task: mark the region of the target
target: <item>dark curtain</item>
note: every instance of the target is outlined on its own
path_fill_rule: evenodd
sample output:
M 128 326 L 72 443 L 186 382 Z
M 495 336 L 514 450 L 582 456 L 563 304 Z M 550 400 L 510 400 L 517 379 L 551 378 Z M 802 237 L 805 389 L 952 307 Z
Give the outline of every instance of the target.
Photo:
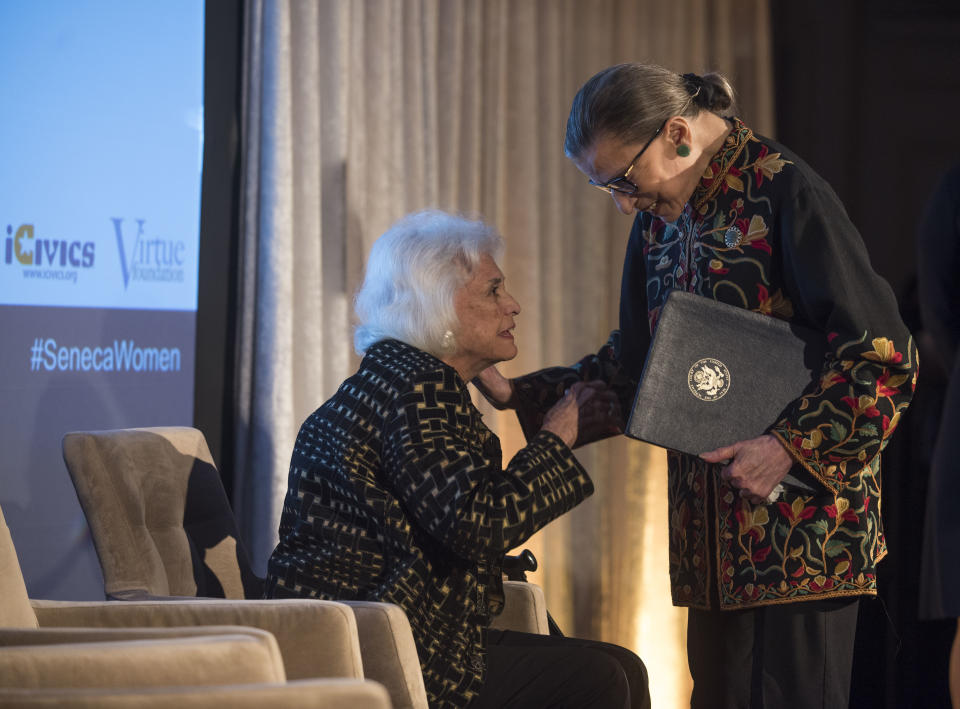
M 950 708 L 946 664 L 956 621 L 919 621 L 917 612 L 923 521 L 932 445 L 939 419 L 944 381 L 924 349 L 916 289 L 916 235 L 922 210 L 940 175 L 960 157 L 960 134 L 953 119 L 960 109 L 960 4 L 953 2 L 866 2 L 862 0 L 840 3 L 819 1 L 803 3 L 772 2 L 776 99 L 777 138 L 797 152 L 833 185 L 871 250 L 874 266 L 892 285 L 900 300 L 902 316 L 920 343 L 920 377 L 915 398 L 884 455 L 882 504 L 889 554 L 879 567 L 880 598 L 861 604 L 850 706 L 863 709 Z M 932 119 L 936 129 L 924 130 L 924 120 Z
M 232 428 L 233 410 L 234 352 L 240 198 L 240 152 L 243 21 L 243 3 L 232 0 L 206 0 L 205 11 L 204 100 L 204 146 L 202 183 L 196 352 L 194 425 L 204 433 L 229 497 L 233 486 L 233 439 Z

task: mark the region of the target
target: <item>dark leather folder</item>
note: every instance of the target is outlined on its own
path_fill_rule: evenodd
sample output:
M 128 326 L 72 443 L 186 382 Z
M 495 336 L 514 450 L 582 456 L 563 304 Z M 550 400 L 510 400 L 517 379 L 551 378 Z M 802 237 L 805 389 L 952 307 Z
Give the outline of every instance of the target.
M 661 309 L 626 430 L 628 436 L 664 447 L 696 455 L 739 441 L 760 436 L 779 420 L 786 407 L 819 379 L 826 349 L 825 334 L 684 291 L 672 291 Z M 791 476 L 785 483 L 807 487 Z

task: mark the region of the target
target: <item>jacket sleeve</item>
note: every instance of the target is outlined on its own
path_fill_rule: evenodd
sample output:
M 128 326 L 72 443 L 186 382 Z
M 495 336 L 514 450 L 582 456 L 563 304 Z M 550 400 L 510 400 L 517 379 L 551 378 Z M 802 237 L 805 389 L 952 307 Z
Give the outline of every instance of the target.
M 620 313 L 620 328 L 611 333 L 610 337 L 597 353 L 587 355 L 572 366 L 546 368 L 512 380 L 518 403 L 517 414 L 525 435 L 529 441 L 540 428 L 545 414 L 563 395 L 565 390 L 578 381 L 602 380 L 616 391 L 623 417 L 628 417 L 651 338 L 647 312 L 646 282 L 642 235 L 642 215 L 637 215 L 628 242 L 621 284 Z M 586 437 L 577 439 L 574 448 L 598 439 Z
M 828 349 L 820 379 L 787 409 L 782 419 L 770 429 L 802 467 L 824 485 L 836 491 L 881 452 L 916 389 L 917 353 L 913 338 L 900 318 L 897 303 L 888 284 L 872 269 L 866 247 L 833 191 L 823 181 L 799 180 L 781 208 L 777 224 L 780 233 L 784 273 L 796 316 L 825 333 Z
M 389 484 L 416 523 L 436 541 L 459 556 L 476 561 L 496 561 L 550 521 L 574 507 L 594 491 L 592 481 L 565 443 L 550 431 L 540 431 L 503 469 L 498 439 L 484 427 L 466 392 L 461 390 L 452 374 L 432 372 L 420 375 L 407 392 L 401 394 L 384 431 L 382 456 Z

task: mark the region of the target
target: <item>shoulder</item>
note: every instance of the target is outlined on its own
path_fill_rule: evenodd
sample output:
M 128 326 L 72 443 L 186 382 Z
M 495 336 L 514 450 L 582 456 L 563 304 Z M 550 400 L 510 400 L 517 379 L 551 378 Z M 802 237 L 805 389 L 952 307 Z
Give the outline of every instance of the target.
M 381 382 L 398 397 L 406 394 L 421 395 L 425 392 L 444 392 L 447 397 L 469 397 L 469 393 L 464 382 L 453 368 L 429 353 L 397 340 L 382 340 L 369 348 L 361 364 L 360 372 Z
M 403 342 L 393 339 L 386 339 L 377 342 L 370 346 L 363 357 L 358 373 L 376 376 L 384 380 L 401 386 L 414 380 L 424 374 L 428 375 L 449 367 L 439 359 L 424 351 Z
M 367 380 L 381 382 L 380 387 L 389 387 L 390 395 L 384 398 L 381 414 L 389 438 L 415 444 L 439 437 L 455 436 L 481 445 L 486 436 L 481 415 L 474 405 L 468 387 L 455 369 L 432 355 L 395 340 L 379 342 L 368 350 L 361 369 L 366 372 Z
M 802 193 L 821 193 L 840 203 L 830 183 L 801 157 L 791 149 L 775 140 L 759 134 L 753 134 L 747 157 L 760 185 L 765 177 L 781 189 L 783 194 L 795 197 Z
M 329 419 L 343 417 L 351 420 L 361 416 L 372 419 L 388 416 L 398 400 L 416 390 L 419 382 L 439 382 L 441 386 L 456 387 L 456 373 L 452 368 L 430 354 L 398 340 L 386 339 L 375 343 L 368 348 L 356 372 L 341 383 L 336 393 L 308 417 L 304 425 L 308 428 Z

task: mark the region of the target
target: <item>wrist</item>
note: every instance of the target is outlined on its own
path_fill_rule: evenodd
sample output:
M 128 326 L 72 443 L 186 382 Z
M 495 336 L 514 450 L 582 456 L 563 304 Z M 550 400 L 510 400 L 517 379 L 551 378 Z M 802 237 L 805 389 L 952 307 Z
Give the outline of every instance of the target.
M 575 429 L 570 431 L 568 427 L 556 426 L 549 423 L 542 426 L 541 430 L 549 432 L 561 439 L 569 448 L 572 448 L 576 440 L 577 432 Z

